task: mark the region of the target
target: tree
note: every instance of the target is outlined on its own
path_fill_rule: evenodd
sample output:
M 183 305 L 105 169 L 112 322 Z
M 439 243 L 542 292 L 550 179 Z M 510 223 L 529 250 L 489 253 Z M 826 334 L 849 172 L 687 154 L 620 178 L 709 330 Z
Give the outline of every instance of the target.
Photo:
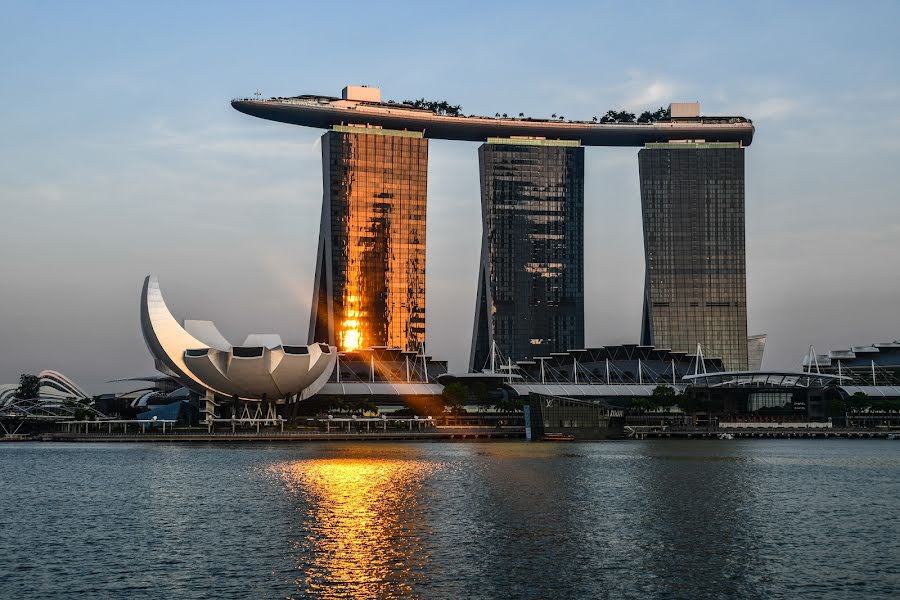
M 647 123 L 656 122 L 661 120 L 670 118 L 670 114 L 667 108 L 661 107 L 655 111 L 645 111 L 638 117 L 637 122 L 642 123 Z
M 20 383 L 15 396 L 21 399 L 34 399 L 39 397 L 40 389 L 40 380 L 38 376 L 29 374 L 22 374 L 20 377 Z
M 661 107 L 651 114 L 652 121 L 658 121 L 671 118 L 670 110 L 667 108 Z
M 428 109 L 437 114 L 453 116 L 460 116 L 462 109 L 460 105 L 452 105 L 445 101 L 435 101 L 422 98 L 415 100 L 405 100 L 403 103 L 419 108 L 423 108 Z
M 468 388 L 459 382 L 453 382 L 444 387 L 441 394 L 443 403 L 446 411 L 456 415 L 466 412 L 464 406 L 467 404 L 469 395 Z
M 651 401 L 657 406 L 666 409 L 668 409 L 676 403 L 676 394 L 673 388 L 667 385 L 657 385 L 652 392 Z
M 619 111 L 609 110 L 605 116 L 601 118 L 600 123 L 631 123 L 635 122 L 636 118 L 635 114 L 624 110 Z
M 494 409 L 503 413 L 510 413 L 522 411 L 524 404 L 524 400 L 520 397 L 516 396 L 514 397 L 507 392 L 505 390 L 500 397 L 496 399 L 493 405 Z
M 652 401 L 647 397 L 636 397 L 632 402 L 632 407 L 636 409 L 641 412 L 646 412 L 654 408 Z
M 518 116 L 520 117 L 518 118 L 524 118 L 524 113 L 520 112 Z
M 868 395 L 864 392 L 858 391 L 848 398 L 846 404 L 850 412 L 857 413 L 871 407 L 871 401 Z
M 699 399 L 693 393 L 687 393 L 679 395 L 677 404 L 685 414 L 693 414 L 700 411 L 702 405 Z
M 478 407 L 480 412 L 483 412 L 490 407 L 488 393 L 488 386 L 483 382 L 477 381 L 470 387 L 470 393 Z

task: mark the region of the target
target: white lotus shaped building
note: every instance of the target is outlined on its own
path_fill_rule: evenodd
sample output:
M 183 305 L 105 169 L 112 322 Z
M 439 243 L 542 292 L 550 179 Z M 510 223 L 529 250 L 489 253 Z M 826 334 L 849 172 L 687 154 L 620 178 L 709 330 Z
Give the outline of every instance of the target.
M 186 320 L 182 327 L 170 312 L 162 296 L 157 277 L 150 275 L 144 281 L 141 302 L 141 326 L 147 346 L 161 370 L 175 376 L 182 384 L 202 394 L 211 393 L 217 396 L 247 400 L 303 400 L 317 393 L 330 378 L 337 360 L 337 348 L 325 344 L 297 345 L 285 345 L 277 334 L 255 334 L 248 336 L 242 345 L 235 346 L 228 342 L 211 321 Z

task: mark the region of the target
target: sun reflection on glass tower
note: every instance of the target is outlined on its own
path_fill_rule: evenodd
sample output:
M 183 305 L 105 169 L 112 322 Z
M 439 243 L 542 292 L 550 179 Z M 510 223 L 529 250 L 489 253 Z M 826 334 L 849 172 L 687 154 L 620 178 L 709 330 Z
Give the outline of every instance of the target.
M 400 131 L 352 126 L 335 126 L 321 137 L 323 162 L 323 202 L 310 329 L 310 341 L 325 341 L 345 351 L 382 345 L 416 351 L 425 338 L 425 271 L 427 160 L 428 144 L 421 132 Z
M 721 357 L 727 370 L 746 370 L 748 365 L 745 250 L 744 149 L 739 142 L 703 143 L 648 143 L 639 153 L 639 164 L 646 267 L 641 343 L 676 351 L 693 352 L 700 343 L 705 355 Z
M 516 361 L 584 346 L 584 270 L 583 265 L 584 151 L 578 141 L 492 138 L 479 148 L 479 158 L 482 204 L 483 235 L 473 339 L 469 368 L 477 372 L 488 364 L 493 343 L 504 356 Z

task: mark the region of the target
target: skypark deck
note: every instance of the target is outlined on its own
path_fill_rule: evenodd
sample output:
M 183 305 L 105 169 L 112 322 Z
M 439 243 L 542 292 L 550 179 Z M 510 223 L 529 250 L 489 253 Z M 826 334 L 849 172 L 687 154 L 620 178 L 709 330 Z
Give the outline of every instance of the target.
M 744 117 L 712 117 L 678 118 L 648 123 L 605 123 L 527 118 L 444 115 L 403 104 L 341 99 L 332 97 L 308 95 L 288 98 L 256 99 L 234 99 L 231 104 L 236 110 L 249 115 L 273 121 L 325 129 L 341 125 L 354 125 L 423 132 L 424 138 L 483 142 L 490 138 L 526 137 L 577 141 L 586 146 L 643 146 L 648 143 L 678 141 L 737 142 L 749 147 L 753 139 L 754 125 Z

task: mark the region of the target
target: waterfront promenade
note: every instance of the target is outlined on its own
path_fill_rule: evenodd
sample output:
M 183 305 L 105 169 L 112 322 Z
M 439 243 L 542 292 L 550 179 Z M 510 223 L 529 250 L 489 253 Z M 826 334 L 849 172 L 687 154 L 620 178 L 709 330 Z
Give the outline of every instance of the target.
M 129 431 L 51 432 L 36 434 L 29 439 L 33 441 L 60 442 L 158 442 L 162 443 L 207 442 L 227 443 L 361 441 L 382 442 L 405 441 L 495 441 L 525 439 L 525 429 L 521 427 L 451 427 L 430 428 L 425 430 L 345 431 L 288 430 L 208 431 L 202 428 L 166 430 Z M 626 430 L 623 439 L 694 440 L 718 439 L 725 434 L 735 439 L 895 439 L 900 440 L 900 430 L 874 429 L 832 429 L 788 428 L 768 429 L 722 428 L 642 429 Z
M 262 431 L 208 431 L 204 429 L 182 429 L 140 432 L 95 431 L 87 432 L 54 432 L 38 434 L 34 439 L 41 441 L 66 442 L 269 442 L 360 441 L 417 441 L 498 440 L 523 439 L 525 435 L 522 427 L 438 427 L 425 430 L 408 430 L 398 429 L 383 431 L 368 431 L 351 432 L 334 430 L 329 432 L 313 430 Z

